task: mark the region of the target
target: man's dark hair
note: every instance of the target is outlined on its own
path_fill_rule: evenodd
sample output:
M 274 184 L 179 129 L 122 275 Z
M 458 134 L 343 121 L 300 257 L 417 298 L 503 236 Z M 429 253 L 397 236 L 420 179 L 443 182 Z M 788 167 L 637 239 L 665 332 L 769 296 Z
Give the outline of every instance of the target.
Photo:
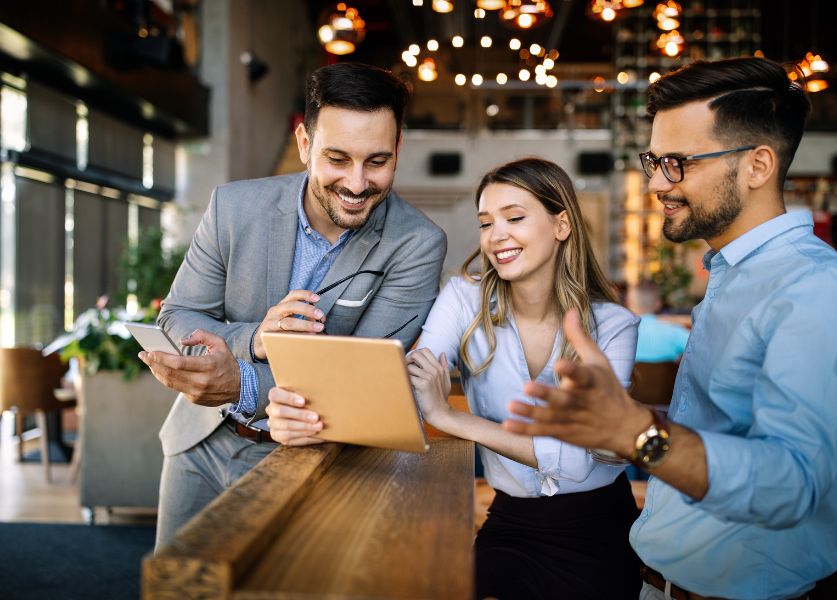
M 801 138 L 805 121 L 810 109 L 810 102 L 800 86 L 791 83 L 784 68 L 775 62 L 762 58 L 744 57 L 711 62 L 699 61 L 684 67 L 661 78 L 648 88 L 648 113 L 653 117 L 657 112 L 675 108 L 694 101 L 710 100 L 709 106 L 715 113 L 714 135 L 731 147 L 765 144 L 774 149 L 778 159 L 777 171 L 780 190 Z
M 329 65 L 315 70 L 309 77 L 306 90 L 306 105 L 304 119 L 305 128 L 309 136 L 313 136 L 320 109 L 324 107 L 332 107 L 370 112 L 385 109 L 391 109 L 395 117 L 398 135 L 400 135 L 404 114 L 409 96 L 409 90 L 403 82 L 386 70 L 360 63 L 346 62 Z

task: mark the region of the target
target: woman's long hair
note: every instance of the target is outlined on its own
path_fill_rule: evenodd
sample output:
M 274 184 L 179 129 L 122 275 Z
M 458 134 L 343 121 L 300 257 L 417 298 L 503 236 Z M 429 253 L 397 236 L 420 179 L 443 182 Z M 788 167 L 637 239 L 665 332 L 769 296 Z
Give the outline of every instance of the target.
M 571 180 L 564 170 L 554 163 L 538 158 L 525 158 L 499 166 L 484 176 L 476 192 L 476 207 L 484 190 L 490 184 L 508 184 L 529 192 L 554 216 L 566 210 L 571 228 L 570 236 L 558 245 L 554 289 L 554 297 L 560 320 L 572 308 L 578 309 L 584 327 L 590 332 L 593 319 L 591 303 L 595 301 L 619 302 L 595 258 L 587 233 L 582 215 Z M 460 342 L 460 354 L 463 363 L 475 376 L 485 370 L 495 355 L 496 339 L 494 328 L 505 324 L 512 308 L 511 284 L 501 279 L 486 255 L 479 248 L 462 264 L 461 273 L 466 280 L 480 283 L 480 305 L 479 312 L 466 330 Z M 490 350 L 482 365 L 475 365 L 468 352 L 468 342 L 480 327 L 485 333 Z M 576 352 L 565 338 L 560 351 L 561 358 L 575 359 Z M 468 269 L 479 256 L 481 270 L 476 274 Z M 491 311 L 491 302 L 496 300 L 496 310 Z

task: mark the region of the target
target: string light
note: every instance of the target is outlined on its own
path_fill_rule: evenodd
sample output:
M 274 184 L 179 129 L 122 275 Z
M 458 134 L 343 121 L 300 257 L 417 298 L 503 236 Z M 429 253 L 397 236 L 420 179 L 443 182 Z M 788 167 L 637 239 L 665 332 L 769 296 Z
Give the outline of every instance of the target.
M 427 49 L 432 52 L 438 51 L 439 45 L 438 41 L 434 39 L 431 39 L 427 41 Z
M 451 42 L 453 47 L 461 48 L 464 44 L 464 39 L 460 36 L 457 35 L 452 38 Z
M 418 68 L 418 76 L 420 80 L 428 82 L 435 80 L 438 76 L 435 61 L 431 58 L 428 57 L 423 60 L 421 65 Z
M 472 75 L 471 82 L 474 86 L 480 86 L 483 82 L 483 76 L 477 73 Z
M 507 83 L 508 79 L 507 75 L 504 73 L 498 73 L 496 77 L 496 81 L 499 85 L 503 85 Z
M 467 78 L 463 73 L 462 75 L 461 73 L 456 75 L 454 80 L 457 86 L 462 86 L 467 82 Z
M 484 48 L 488 48 L 492 46 L 492 41 L 491 37 L 487 36 L 483 36 L 480 41 L 480 45 Z

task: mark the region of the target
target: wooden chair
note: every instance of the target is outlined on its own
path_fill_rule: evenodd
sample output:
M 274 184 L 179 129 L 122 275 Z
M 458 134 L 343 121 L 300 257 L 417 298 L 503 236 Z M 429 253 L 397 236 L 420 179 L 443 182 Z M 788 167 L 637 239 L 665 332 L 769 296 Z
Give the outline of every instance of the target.
M 675 362 L 649 363 L 644 362 L 637 362 L 634 366 L 630 390 L 631 397 L 642 403 L 659 407 L 665 407 L 670 403 L 673 391 L 679 364 Z
M 75 403 L 58 401 L 54 394 L 54 390 L 61 387 L 61 379 L 67 368 L 56 354 L 44 357 L 38 349 L 18 347 L 20 348 L 0 348 L 0 411 L 15 409 L 16 415 L 16 433 L 19 438 L 19 459 L 23 460 L 23 420 L 25 415 L 34 413 L 37 424 L 41 432 L 40 441 L 41 458 L 47 481 L 50 481 L 49 446 L 46 413 L 72 407 Z

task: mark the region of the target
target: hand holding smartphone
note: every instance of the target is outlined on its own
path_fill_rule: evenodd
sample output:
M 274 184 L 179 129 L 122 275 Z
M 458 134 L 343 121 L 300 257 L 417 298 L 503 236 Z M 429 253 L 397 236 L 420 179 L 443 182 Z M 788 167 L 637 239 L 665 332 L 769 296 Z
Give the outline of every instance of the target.
M 160 327 L 152 324 L 147 324 L 131 322 L 125 322 L 125 325 L 128 330 L 146 351 L 158 351 L 180 355 L 181 352 L 179 348 Z

